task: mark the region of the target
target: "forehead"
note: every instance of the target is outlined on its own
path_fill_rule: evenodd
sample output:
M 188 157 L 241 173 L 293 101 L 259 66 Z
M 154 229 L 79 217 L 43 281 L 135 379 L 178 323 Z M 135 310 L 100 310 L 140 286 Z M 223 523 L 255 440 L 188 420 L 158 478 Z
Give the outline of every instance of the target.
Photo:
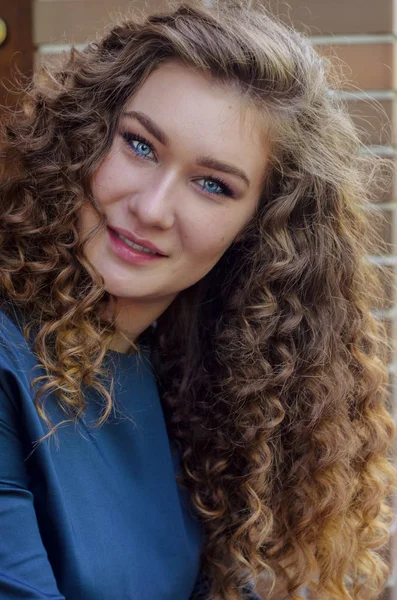
M 176 60 L 170 60 L 156 68 L 127 103 L 125 109 L 140 107 L 155 110 L 159 118 L 167 111 L 168 122 L 175 124 L 186 116 L 191 123 L 200 118 L 221 126 L 223 122 L 226 127 L 239 127 L 243 130 L 253 130 L 258 134 L 267 132 L 267 120 L 264 115 L 260 115 L 259 111 L 245 94 L 238 87 L 237 83 L 220 81 L 198 69 L 183 64 Z

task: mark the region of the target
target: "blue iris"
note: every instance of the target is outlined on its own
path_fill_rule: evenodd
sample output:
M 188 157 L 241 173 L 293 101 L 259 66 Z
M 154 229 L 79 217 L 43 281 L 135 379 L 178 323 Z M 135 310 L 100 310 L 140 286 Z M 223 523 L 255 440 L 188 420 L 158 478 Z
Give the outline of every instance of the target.
M 210 179 L 205 179 L 205 182 L 203 186 L 201 186 L 211 193 L 220 193 L 219 190 L 222 191 L 222 188 L 214 181 Z
M 139 142 L 137 146 L 135 146 L 135 150 L 136 150 L 142 154 L 143 156 L 147 156 L 151 152 L 151 148 L 145 143 L 143 142 Z M 140 152 L 139 148 L 143 148 L 142 152 Z

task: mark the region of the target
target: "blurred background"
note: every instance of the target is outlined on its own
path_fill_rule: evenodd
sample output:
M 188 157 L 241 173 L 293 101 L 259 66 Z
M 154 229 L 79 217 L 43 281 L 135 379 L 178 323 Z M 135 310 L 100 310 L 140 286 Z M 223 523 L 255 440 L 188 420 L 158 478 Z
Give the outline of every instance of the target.
M 308 35 L 320 52 L 335 57 L 345 77 L 338 93 L 346 100 L 352 116 L 360 129 L 365 145 L 364 151 L 395 158 L 397 150 L 397 0 L 288 0 L 288 5 L 280 0 L 263 0 L 270 10 Z M 164 2 L 160 0 L 126 2 L 122 0 L 0 0 L 0 105 L 12 106 L 18 98 L 9 92 L 11 75 L 17 70 L 29 77 L 41 62 L 54 61 L 73 44 L 79 46 L 101 34 L 106 26 L 118 16 L 159 8 Z M 378 194 L 374 199 L 374 208 L 383 212 L 385 219 L 379 233 L 387 243 L 388 251 L 367 258 L 377 265 L 382 265 L 393 274 L 393 281 L 397 284 L 397 198 L 396 181 L 392 181 L 388 193 Z M 384 299 L 384 307 L 378 317 L 384 321 L 394 344 L 389 363 L 390 387 L 394 404 L 394 416 L 397 417 L 397 360 L 395 339 L 397 341 L 397 310 L 396 285 L 392 285 Z M 397 529 L 394 525 L 388 555 L 392 572 L 383 600 L 397 600 Z M 203 4 L 211 5 L 211 0 L 203 0 Z

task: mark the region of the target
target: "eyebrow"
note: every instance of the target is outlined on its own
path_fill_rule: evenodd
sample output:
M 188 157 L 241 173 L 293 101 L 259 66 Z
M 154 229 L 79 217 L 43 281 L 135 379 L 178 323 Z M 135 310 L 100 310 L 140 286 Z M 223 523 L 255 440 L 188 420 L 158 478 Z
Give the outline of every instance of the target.
M 210 156 L 199 156 L 197 160 L 197 165 L 224 172 L 238 177 L 246 183 L 249 188 L 250 185 L 250 180 L 244 171 L 236 167 L 218 160 Z M 146 128 L 160 143 L 167 147 L 170 145 L 170 140 L 163 130 L 151 119 L 143 113 L 138 111 L 126 111 L 122 113 L 122 117 L 134 118 L 140 122 L 142 126 Z

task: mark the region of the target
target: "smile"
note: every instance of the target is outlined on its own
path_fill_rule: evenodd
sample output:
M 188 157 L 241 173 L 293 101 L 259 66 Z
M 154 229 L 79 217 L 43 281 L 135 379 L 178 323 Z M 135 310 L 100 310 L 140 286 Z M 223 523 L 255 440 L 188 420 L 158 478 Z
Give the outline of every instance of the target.
M 160 260 L 164 260 L 166 257 L 148 248 L 134 242 L 119 232 L 109 227 L 107 229 L 110 243 L 113 251 L 120 259 L 133 265 L 143 266 L 156 263 Z
M 126 237 L 119 233 L 119 232 L 115 231 L 116 234 L 125 244 L 134 249 L 142 252 L 154 255 L 157 255 L 157 253 L 145 247 L 139 245 L 126 238 Z

